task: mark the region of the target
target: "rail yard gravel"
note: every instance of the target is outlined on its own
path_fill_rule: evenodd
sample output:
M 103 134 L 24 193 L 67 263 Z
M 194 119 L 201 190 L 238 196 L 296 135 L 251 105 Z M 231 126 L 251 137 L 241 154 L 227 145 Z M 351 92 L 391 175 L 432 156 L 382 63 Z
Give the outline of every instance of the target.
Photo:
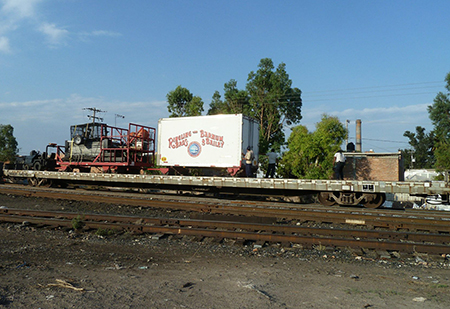
M 373 253 L 364 254 L 350 250 L 319 247 L 312 250 L 295 247 L 288 248 L 278 244 L 270 244 L 261 248 L 233 240 L 197 239 L 189 237 L 138 235 L 126 233 L 106 235 L 93 231 L 75 232 L 70 229 L 53 229 L 30 226 L 25 222 L 21 224 L 0 224 L 0 307 L 11 308 L 426 308 L 444 308 L 450 306 L 450 262 L 446 256 L 410 255 L 401 254 L 397 257 L 381 257 Z M 0 194 L 0 207 L 81 212 L 93 211 L 107 213 L 146 214 L 149 210 L 130 207 L 71 201 L 40 199 Z M 160 215 L 168 216 L 172 213 L 161 209 Z

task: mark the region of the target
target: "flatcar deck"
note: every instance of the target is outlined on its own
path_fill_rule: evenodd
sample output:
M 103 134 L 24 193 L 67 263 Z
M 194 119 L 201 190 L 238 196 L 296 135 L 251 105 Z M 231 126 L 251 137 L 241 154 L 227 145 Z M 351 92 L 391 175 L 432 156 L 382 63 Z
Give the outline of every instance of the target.
M 334 191 L 343 194 L 371 194 L 402 193 L 419 196 L 443 195 L 448 196 L 450 192 L 449 186 L 444 182 L 439 181 L 417 182 L 342 180 L 320 180 L 248 178 L 224 177 L 194 176 L 150 175 L 95 173 L 63 172 L 23 170 L 11 170 L 5 169 L 3 172 L 6 177 L 17 178 L 42 179 L 82 184 L 92 184 L 146 188 L 174 189 L 178 190 L 195 189 L 204 190 L 209 189 L 217 191 L 255 193 L 270 192 L 274 194 L 289 195 L 299 195 L 313 193 L 320 193 L 329 194 Z

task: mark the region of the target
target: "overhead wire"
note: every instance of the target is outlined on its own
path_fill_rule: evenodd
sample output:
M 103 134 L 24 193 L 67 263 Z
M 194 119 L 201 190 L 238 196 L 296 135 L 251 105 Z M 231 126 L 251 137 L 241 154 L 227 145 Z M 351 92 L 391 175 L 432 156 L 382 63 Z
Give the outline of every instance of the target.
M 444 81 L 430 81 L 426 82 L 410 83 L 379 86 L 373 86 L 353 88 L 328 90 L 324 90 L 308 92 L 301 91 L 301 99 L 303 104 L 309 102 L 328 101 L 347 100 L 382 97 L 392 97 L 405 96 L 429 94 L 435 94 L 440 91 L 418 92 L 407 92 L 410 91 L 416 91 L 420 89 L 427 89 L 438 88 L 442 89 L 446 86 Z M 297 99 L 299 95 L 292 94 L 283 96 L 283 100 L 277 101 L 277 103 L 285 104 L 292 103 L 289 99 Z M 368 141 L 394 143 L 409 144 L 409 142 L 388 140 L 363 138 L 363 140 Z M 392 92 L 395 91 L 400 91 L 403 93 L 396 93 L 386 94 L 386 92 Z M 370 94 L 372 93 L 375 95 L 357 96 L 361 94 Z
M 345 91 L 349 91 L 367 89 L 377 89 L 382 88 L 410 86 L 413 85 L 432 84 L 445 84 L 445 82 L 443 81 L 432 81 L 428 82 L 413 83 L 399 84 L 394 85 L 376 86 L 372 86 L 353 88 L 341 89 L 327 90 L 313 91 L 308 93 L 323 93 L 328 92 Z
M 302 93 L 303 99 L 309 102 L 344 100 L 363 99 L 367 98 L 384 97 L 407 96 L 413 95 L 434 94 L 438 91 L 416 92 L 412 92 L 421 89 L 443 88 L 445 84 L 443 81 L 434 81 L 432 82 L 426 82 L 379 86 L 364 87 L 343 89 L 327 90 L 322 91 L 304 92 Z M 374 94 L 372 95 L 361 96 L 361 94 Z M 399 93 L 389 93 L 394 91 Z
M 339 98 L 319 99 L 307 100 L 307 102 L 311 102 L 328 101 L 347 100 L 360 99 L 372 98 L 385 97 L 407 96 L 414 95 L 433 94 L 437 93 L 435 92 L 421 92 L 419 93 L 410 93 L 394 94 L 378 95 L 368 96 L 348 97 Z
M 380 139 L 375 139 L 365 138 L 361 138 L 364 140 L 375 141 L 382 142 L 397 143 L 402 143 L 409 144 L 409 142 L 401 141 L 386 140 Z
M 303 103 L 312 102 L 346 100 L 365 99 L 369 98 L 390 97 L 408 96 L 415 95 L 435 94 L 446 85 L 444 81 L 432 81 L 430 82 L 412 83 L 391 85 L 362 87 L 330 90 L 324 90 L 308 92 L 302 91 L 301 96 Z M 294 94 L 289 95 L 284 95 L 282 99 L 277 101 L 277 103 L 285 104 L 292 103 L 290 100 L 299 98 Z M 432 89 L 436 87 L 436 91 L 416 92 L 408 92 L 410 91 L 422 89 Z M 401 93 L 388 93 L 394 91 L 401 91 Z M 372 95 L 361 96 L 361 94 L 374 94 Z M 405 87 L 407 86 L 415 86 L 413 87 Z M 241 99 L 237 100 L 241 102 Z
M 380 86 L 376 86 L 353 88 L 329 90 L 306 92 L 302 92 L 302 98 L 303 102 L 335 101 L 342 100 L 348 100 L 383 97 L 392 97 L 405 96 L 429 94 L 436 94 L 440 90 L 425 92 L 416 92 L 420 89 L 430 89 L 437 88 L 442 89 L 446 86 L 444 81 L 430 81 L 428 82 L 412 83 Z M 373 146 L 371 142 L 391 143 L 407 145 L 410 142 L 378 139 L 363 138 L 361 139 L 366 145 Z M 389 150 L 377 144 L 376 147 L 377 148 L 387 151 Z M 360 95 L 362 94 L 370 94 L 368 95 Z M 399 92 L 397 93 L 391 93 L 393 92 Z

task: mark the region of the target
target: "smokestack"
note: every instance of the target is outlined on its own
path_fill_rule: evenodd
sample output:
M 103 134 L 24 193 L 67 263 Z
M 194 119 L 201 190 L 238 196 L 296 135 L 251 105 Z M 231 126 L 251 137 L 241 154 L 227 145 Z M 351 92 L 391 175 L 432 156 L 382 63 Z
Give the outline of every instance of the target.
M 356 152 L 362 152 L 361 134 L 361 121 L 362 120 L 358 119 L 356 121 Z
M 347 135 L 345 147 L 347 148 L 349 143 L 348 140 L 348 134 L 349 136 L 348 131 L 348 126 L 350 122 L 350 120 L 346 120 L 346 129 Z

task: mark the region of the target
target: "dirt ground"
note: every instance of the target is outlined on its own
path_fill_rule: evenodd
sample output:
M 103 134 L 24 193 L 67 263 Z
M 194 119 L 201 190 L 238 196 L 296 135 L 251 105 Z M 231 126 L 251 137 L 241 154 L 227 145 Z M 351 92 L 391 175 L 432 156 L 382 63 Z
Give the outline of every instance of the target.
M 385 260 L 358 255 L 346 250 L 310 250 L 272 245 L 260 248 L 231 241 L 219 243 L 213 239 L 196 240 L 191 238 L 169 237 L 154 239 L 149 235 L 118 234 L 101 237 L 93 231 L 78 233 L 66 229 L 56 230 L 32 227 L 26 224 L 12 224 L 2 223 L 0 227 L 0 307 L 11 308 L 409 308 L 445 308 L 450 306 L 450 262 L 443 257 L 413 256 L 402 256 Z M 26 208 L 25 203 L 34 203 L 30 200 L 14 198 L 0 194 L 0 207 Z

